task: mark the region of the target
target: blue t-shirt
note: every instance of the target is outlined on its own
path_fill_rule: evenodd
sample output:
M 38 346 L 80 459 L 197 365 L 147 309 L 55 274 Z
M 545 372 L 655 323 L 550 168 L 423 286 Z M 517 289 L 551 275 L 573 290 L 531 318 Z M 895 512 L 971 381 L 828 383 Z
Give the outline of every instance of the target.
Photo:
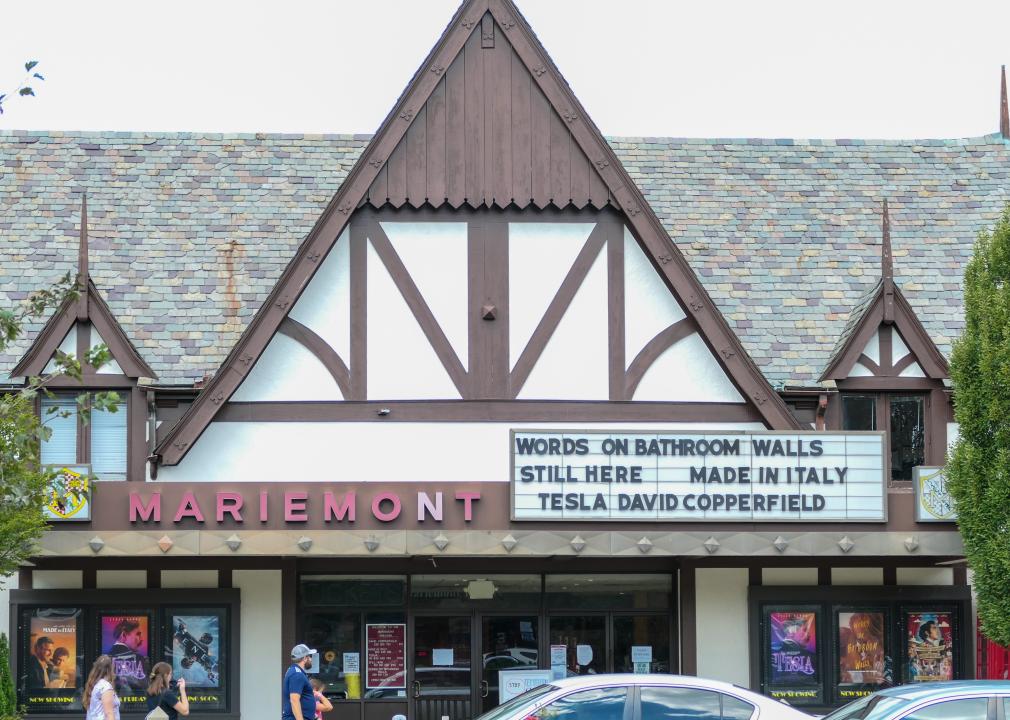
M 316 703 L 312 688 L 306 673 L 297 665 L 292 664 L 287 670 L 283 682 L 282 705 L 282 720 L 295 720 L 291 705 L 290 694 L 299 694 L 303 720 L 313 720 L 316 713 Z

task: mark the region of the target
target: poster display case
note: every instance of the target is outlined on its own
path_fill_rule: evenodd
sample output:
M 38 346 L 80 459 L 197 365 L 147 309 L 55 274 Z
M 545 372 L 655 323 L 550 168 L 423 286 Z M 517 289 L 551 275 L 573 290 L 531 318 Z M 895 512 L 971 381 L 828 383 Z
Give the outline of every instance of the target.
M 239 606 L 239 591 L 224 589 L 202 589 L 112 590 L 85 589 L 81 590 L 11 590 L 12 628 L 16 641 L 14 674 L 19 705 L 24 706 L 29 716 L 83 715 L 82 692 L 88 674 L 96 658 L 103 654 L 112 657 L 121 713 L 142 717 L 146 712 L 148 678 L 153 664 L 163 660 L 172 665 L 174 680 L 185 678 L 191 708 L 215 714 L 221 720 L 238 719 L 238 670 L 229 663 L 238 651 L 237 628 L 232 627 Z
M 971 670 L 964 662 L 971 639 L 970 616 L 970 589 L 966 586 L 926 587 L 872 586 L 754 587 L 749 592 L 751 619 L 761 631 L 751 638 L 752 680 L 756 690 L 809 710 L 838 706 L 898 683 L 969 679 Z

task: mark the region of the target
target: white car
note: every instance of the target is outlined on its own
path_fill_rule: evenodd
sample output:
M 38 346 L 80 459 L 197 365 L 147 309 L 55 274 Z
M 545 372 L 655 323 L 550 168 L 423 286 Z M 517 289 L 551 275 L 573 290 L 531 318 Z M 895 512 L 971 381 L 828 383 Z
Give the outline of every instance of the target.
M 685 676 L 650 674 L 611 674 L 570 677 L 537 687 L 485 713 L 478 720 L 809 720 L 810 716 L 786 704 L 728 683 Z

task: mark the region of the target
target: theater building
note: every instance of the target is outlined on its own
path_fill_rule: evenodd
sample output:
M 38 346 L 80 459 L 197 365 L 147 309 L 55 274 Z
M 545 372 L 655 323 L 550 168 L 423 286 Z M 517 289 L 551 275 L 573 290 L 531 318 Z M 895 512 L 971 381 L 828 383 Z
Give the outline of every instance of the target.
M 166 658 L 189 683 L 195 713 L 224 718 L 277 716 L 286 651 L 299 641 L 316 648 L 337 720 L 465 719 L 493 707 L 521 682 L 589 672 L 679 672 L 732 681 L 813 709 L 826 709 L 890 683 L 975 676 L 975 636 L 968 576 L 941 469 L 954 436 L 947 356 L 961 326 L 960 276 L 978 230 L 992 225 L 1010 195 L 1010 149 L 1003 96 L 1002 133 L 966 140 L 689 140 L 603 137 L 510 0 L 465 0 L 374 137 L 2 132 L 0 295 L 7 306 L 75 271 L 87 291 L 35 326 L 0 363 L 8 392 L 48 368 L 55 354 L 107 343 L 114 362 L 85 370 L 82 385 L 58 379 L 39 409 L 64 408 L 42 450 L 43 463 L 64 468 L 37 557 L 4 587 L 18 694 L 32 717 L 78 716 L 82 679 L 98 653 L 115 654 L 126 715 L 142 716 L 143 678 L 152 663 Z M 78 418 L 74 398 L 81 392 L 117 391 L 121 411 Z M 99 477 L 84 493 L 75 472 Z

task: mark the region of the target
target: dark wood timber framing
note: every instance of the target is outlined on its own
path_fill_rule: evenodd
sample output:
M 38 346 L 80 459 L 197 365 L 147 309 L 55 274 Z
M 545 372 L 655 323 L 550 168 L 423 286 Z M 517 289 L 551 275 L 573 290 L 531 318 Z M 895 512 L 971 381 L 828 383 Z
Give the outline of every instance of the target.
M 350 373 L 345 363 L 335 351 L 317 334 L 306 326 L 288 316 L 279 326 L 278 331 L 296 341 L 308 350 L 320 361 L 336 382 L 344 398 L 350 398 Z
M 1001 137 L 1005 139 L 1010 139 L 1010 110 L 1008 110 L 1008 98 L 1005 65 L 1001 67 L 1001 87 L 1000 110 L 1000 122 L 999 124 Z
M 742 403 L 644 402 L 502 400 L 388 401 L 352 402 L 330 401 L 268 402 L 229 402 L 215 420 L 225 422 L 265 421 L 270 422 L 326 422 L 343 421 L 366 422 L 564 422 L 589 416 L 600 422 L 654 422 L 671 421 L 720 422 L 760 422 L 761 416 L 753 406 Z M 379 408 L 390 409 L 389 413 L 381 416 L 376 413 Z
M 669 348 L 682 339 L 695 332 L 697 328 L 692 320 L 685 318 L 669 326 L 645 345 L 629 366 L 627 372 L 623 399 L 629 400 L 633 397 L 638 385 L 653 362 Z
M 693 317 L 706 344 L 749 402 L 754 402 L 767 426 L 773 429 L 796 429 L 798 424 L 751 359 L 616 156 L 510 0 L 466 0 L 302 244 L 271 293 L 217 373 L 187 413 L 157 450 L 164 464 L 177 465 L 248 373 L 251 364 L 261 353 L 349 221 L 355 209 L 367 199 L 370 187 L 413 125 L 420 145 L 418 112 L 425 107 L 487 11 L 495 18 L 495 49 L 474 51 L 496 54 L 508 48 L 531 75 L 531 102 L 533 85 L 567 127 L 555 127 L 546 136 L 531 124 L 531 163 L 547 163 L 553 173 L 572 178 L 571 159 L 544 153 L 538 146 L 547 136 L 552 144 L 562 130 L 593 165 L 628 226 L 670 288 L 686 301 L 688 315 Z M 485 178 L 489 161 L 492 175 L 505 188 L 509 174 L 503 137 L 500 143 L 484 144 Z M 467 143 L 477 136 L 475 126 L 447 122 L 446 133 L 463 133 Z M 496 94 L 512 93 L 503 76 L 492 72 Z M 493 98 L 478 105 L 490 109 L 492 116 L 505 106 Z M 491 118 L 485 113 L 485 135 L 505 132 L 501 125 L 488 127 Z M 459 162 L 458 154 L 446 154 L 446 165 Z M 351 374 L 356 379 L 355 361 L 352 336 Z M 354 271 L 354 245 L 352 236 L 352 284 Z M 427 148 L 427 114 L 425 110 L 425 144 Z
M 513 398 L 517 397 L 561 320 L 600 253 L 607 238 L 606 230 L 617 231 L 610 223 L 597 223 L 567 274 L 511 372 L 510 381 L 510 393 Z

